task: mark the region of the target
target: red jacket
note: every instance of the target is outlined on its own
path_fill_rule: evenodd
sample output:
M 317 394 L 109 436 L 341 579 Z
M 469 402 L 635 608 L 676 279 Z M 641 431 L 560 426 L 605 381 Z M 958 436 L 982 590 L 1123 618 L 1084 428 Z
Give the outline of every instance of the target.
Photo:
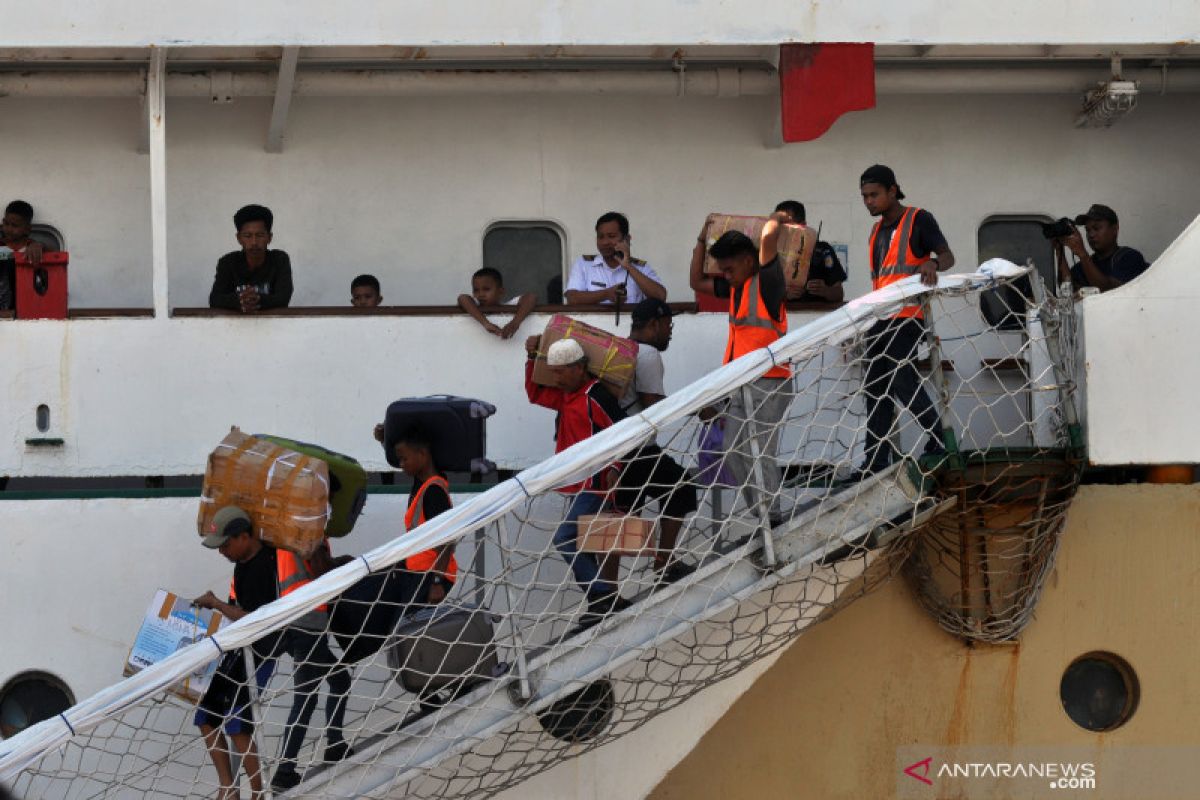
M 525 385 L 530 402 L 557 411 L 556 432 L 556 454 L 626 418 L 617 401 L 603 384 L 593 378 L 577 391 L 568 393 L 559 388 L 542 386 L 533 382 L 532 376 L 534 361 L 526 360 Z M 598 479 L 606 470 L 601 470 L 583 482 L 556 489 L 561 493 L 574 494 L 583 491 L 606 492 L 606 487 Z M 618 466 L 614 463 L 608 469 Z

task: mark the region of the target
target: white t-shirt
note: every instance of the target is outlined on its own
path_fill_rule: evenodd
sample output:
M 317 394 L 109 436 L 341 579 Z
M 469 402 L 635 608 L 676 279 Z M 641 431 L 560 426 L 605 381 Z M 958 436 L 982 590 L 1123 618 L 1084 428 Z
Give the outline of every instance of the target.
M 629 278 L 628 272 L 624 267 L 612 268 L 608 266 L 601 255 L 586 255 L 578 258 L 572 267 L 568 281 L 564 291 L 593 291 L 602 290 L 621 283 L 625 283 L 627 293 L 624 305 L 632 306 L 647 297 L 633 279 Z M 636 268 L 653 281 L 662 283 L 654 270 L 646 263 L 634 258 L 633 262 Z M 611 301 L 605 300 L 603 304 L 611 304 Z
M 627 387 L 620 401 L 621 408 L 629 415 L 637 414 L 644 410 L 639 398 L 639 394 L 651 394 L 665 396 L 664 379 L 664 365 L 660 351 L 651 345 L 637 342 L 638 348 L 634 378 Z

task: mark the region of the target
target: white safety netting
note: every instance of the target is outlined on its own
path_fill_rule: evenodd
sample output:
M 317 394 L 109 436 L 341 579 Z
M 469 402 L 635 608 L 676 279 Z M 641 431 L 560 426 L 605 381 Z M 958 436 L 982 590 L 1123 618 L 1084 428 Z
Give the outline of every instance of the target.
M 998 260 L 971 274 L 942 276 L 934 289 L 909 280 L 863 297 L 722 368 L 649 408 L 332 572 L 231 626 L 1 744 L 0 777 L 27 798 L 237 797 L 236 786 L 224 786 L 193 720 L 196 709 L 168 691 L 181 677 L 220 657 L 237 694 L 225 716 L 256 722 L 237 739 L 209 740 L 216 751 L 253 744 L 263 785 L 294 765 L 299 785 L 274 794 L 310 798 L 484 796 L 622 735 L 778 648 L 912 561 L 910 572 L 923 603 L 954 633 L 996 638 L 1015 635 L 1032 610 L 1074 482 L 1013 490 L 1003 464 L 1020 463 L 1022 480 L 1037 472 L 1030 464 L 1071 464 L 1078 433 L 1070 402 L 1071 313 L 1047 300 L 1027 322 L 1025 298 L 1009 289 L 1027 270 Z M 556 490 L 604 472 L 621 463 L 617 491 L 582 509 L 649 523 L 644 548 L 621 557 L 579 555 L 572 497 Z M 446 543 L 454 546 L 461 572 L 447 599 L 435 606 L 419 603 L 422 577 L 402 570 L 405 557 Z M 984 501 L 1002 505 L 1008 494 L 1032 510 L 1033 526 L 997 511 L 1006 540 L 994 550 L 985 530 L 969 542 L 973 558 L 951 560 L 968 507 Z M 979 297 L 984 291 L 1010 305 L 1018 323 L 999 329 L 980 316 Z M 244 679 L 267 659 L 250 660 L 246 649 L 276 640 L 274 673 L 261 683 Z M 930 325 L 893 316 L 918 303 Z M 323 603 L 335 603 L 316 629 L 303 629 Z M 787 380 L 762 377 L 782 364 L 792 372 Z M 243 770 L 236 785 L 255 789 Z

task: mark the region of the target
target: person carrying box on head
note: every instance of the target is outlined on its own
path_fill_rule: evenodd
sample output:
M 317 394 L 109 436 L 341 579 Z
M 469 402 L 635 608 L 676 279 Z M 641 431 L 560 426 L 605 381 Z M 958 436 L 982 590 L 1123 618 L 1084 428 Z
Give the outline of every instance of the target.
M 270 782 L 273 790 L 282 792 L 300 783 L 297 760 L 316 702 L 316 691 L 323 679 L 330 683 L 326 709 L 327 743 L 322 760 L 329 762 L 340 761 L 352 752 L 343 735 L 343 723 L 351 682 L 348 670 L 340 666 L 329 648 L 325 628 L 327 612 L 323 605 L 280 633 L 256 643 L 255 651 L 264 659 L 272 659 L 285 652 L 291 655 L 294 663 L 294 695 L 284 734 L 280 763 Z M 227 506 L 218 511 L 201 543 L 235 563 L 228 602 L 221 601 L 211 590 L 194 601 L 196 606 L 217 610 L 233 622 L 266 605 L 293 592 L 311 581 L 310 571 L 302 559 L 288 551 L 272 547 L 255 536 L 249 514 L 235 506 Z M 224 787 L 233 786 L 227 750 L 218 726 L 222 717 L 238 713 L 249 704 L 240 692 L 245 685 L 219 702 L 212 689 L 202 701 L 196 718 Z M 240 753 L 249 753 L 249 733 L 231 732 Z M 265 683 L 259 668 L 255 679 Z M 235 797 L 226 787 L 223 797 Z M 255 759 L 254 773 L 259 774 Z
M 556 452 L 560 452 L 626 418 L 615 398 L 588 370 L 588 360 L 582 346 L 573 339 L 560 339 L 549 346 L 546 357 L 556 383 L 553 387 L 537 385 L 533 380 L 534 363 L 538 356 L 540 336 L 533 336 L 526 340 L 527 360 L 525 374 L 526 391 L 530 402 L 558 412 L 556 427 Z M 607 492 L 612 487 L 614 464 L 579 483 L 558 488 L 558 492 L 570 498 L 567 514 L 553 536 L 554 546 L 566 561 L 588 600 L 583 620 L 584 625 L 597 623 L 604 615 L 629 607 L 630 602 L 621 597 L 618 589 L 619 557 L 610 555 L 601 562 L 594 555 L 577 550 L 578 520 L 581 516 L 595 514 L 604 508 Z

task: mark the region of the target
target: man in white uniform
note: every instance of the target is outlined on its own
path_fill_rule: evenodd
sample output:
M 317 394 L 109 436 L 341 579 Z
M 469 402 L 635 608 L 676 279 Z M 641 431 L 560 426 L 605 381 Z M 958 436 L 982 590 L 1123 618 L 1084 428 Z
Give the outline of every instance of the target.
M 608 212 L 598 218 L 595 228 L 599 255 L 582 255 L 572 267 L 564 295 L 568 305 L 621 303 L 632 307 L 647 297 L 665 301 L 667 292 L 654 270 L 643 260 L 631 258 L 630 249 L 629 221 L 620 212 Z

